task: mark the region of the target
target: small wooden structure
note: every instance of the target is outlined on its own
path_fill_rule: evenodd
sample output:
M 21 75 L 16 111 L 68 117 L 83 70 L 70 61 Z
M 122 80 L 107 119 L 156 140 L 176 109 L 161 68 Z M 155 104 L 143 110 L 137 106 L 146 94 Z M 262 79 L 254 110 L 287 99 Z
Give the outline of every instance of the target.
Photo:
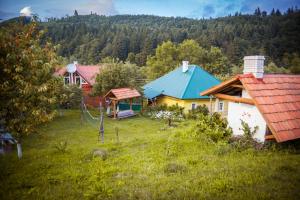
M 111 89 L 104 97 L 107 101 L 109 105 L 107 106 L 111 106 L 112 104 L 112 114 L 114 119 L 119 118 L 125 118 L 130 117 L 135 115 L 133 110 L 132 107 L 133 99 L 140 98 L 141 96 L 141 95 L 136 89 L 126 88 L 120 88 L 116 89 Z M 124 100 L 129 100 L 130 108 L 129 110 L 128 110 L 117 112 L 117 103 Z

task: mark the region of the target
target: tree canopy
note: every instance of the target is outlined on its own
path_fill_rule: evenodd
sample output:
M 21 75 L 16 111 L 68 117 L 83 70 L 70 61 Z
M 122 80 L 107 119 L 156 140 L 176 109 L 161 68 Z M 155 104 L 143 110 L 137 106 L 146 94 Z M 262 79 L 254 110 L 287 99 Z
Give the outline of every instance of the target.
M 169 41 L 165 42 L 158 46 L 155 52 L 155 55 L 148 57 L 146 67 L 148 79 L 154 79 L 159 77 L 165 74 L 179 66 L 183 60 L 187 60 L 190 64 L 194 64 L 199 65 L 209 72 L 213 74 L 218 75 L 229 73 L 231 69 L 227 57 L 223 55 L 222 51 L 217 47 L 210 47 L 208 50 L 202 47 L 194 40 L 186 40 L 181 43 L 177 45 Z
M 113 61 L 113 62 L 109 59 L 104 59 L 106 62 L 101 70 L 101 73 L 98 74 L 96 78 L 96 83 L 93 88 L 93 91 L 95 95 L 105 95 L 110 89 L 128 87 L 138 87 L 139 85 L 139 80 L 142 76 L 141 77 L 140 69 L 135 65 L 128 62 L 122 63 L 124 62 L 117 61 Z
M 43 31 L 38 31 L 36 23 L 32 23 L 28 25 L 17 24 L 13 24 L 8 28 L 0 28 L 0 86 L 0 114 L 1 124 L 10 131 L 19 136 L 33 132 L 36 126 L 41 123 L 46 122 L 53 118 L 54 114 L 53 107 L 57 100 L 57 93 L 60 81 L 53 77 L 54 68 L 53 67 L 56 62 L 56 55 L 53 48 L 49 42 L 42 46 L 40 45 L 40 41 Z
M 296 53 L 300 54 L 300 39 L 299 35 L 300 23 L 300 13 L 298 9 L 289 9 L 284 14 L 275 9 L 269 14 L 257 7 L 253 14 L 247 14 L 243 15 L 238 13 L 234 16 L 230 16 L 212 19 L 198 19 L 200 20 L 176 17 L 163 17 L 144 15 L 131 15 L 99 16 L 95 14 L 64 17 L 59 19 L 51 18 L 46 22 L 41 23 L 41 28 L 47 29 L 48 31 L 44 38 L 50 37 L 54 44 L 60 44 L 58 54 L 71 60 L 75 59 L 84 64 L 97 64 L 104 58 L 108 56 L 118 58 L 124 61 L 128 59 L 130 54 L 130 61 L 140 66 L 144 66 L 147 60 L 147 56 L 154 55 L 156 47 L 164 42 L 169 41 L 175 44 L 181 43 L 187 39 L 193 39 L 203 48 L 208 49 L 212 46 L 220 48 L 231 64 L 240 65 L 244 56 L 257 54 L 268 56 L 277 66 L 291 68 L 284 61 L 284 55 Z

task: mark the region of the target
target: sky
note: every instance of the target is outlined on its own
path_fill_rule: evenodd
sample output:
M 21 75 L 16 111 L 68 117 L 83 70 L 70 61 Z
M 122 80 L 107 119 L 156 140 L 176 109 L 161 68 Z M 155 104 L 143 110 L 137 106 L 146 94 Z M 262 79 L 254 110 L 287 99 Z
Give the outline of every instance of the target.
M 73 15 L 75 8 L 79 14 L 90 14 L 91 12 L 103 15 L 132 14 L 136 15 L 139 14 L 148 14 L 152 15 L 197 18 L 221 17 L 238 12 L 245 14 L 253 13 L 258 6 L 262 10 L 269 12 L 274 8 L 285 12 L 288 7 L 296 6 L 300 9 L 300 0 L 0 0 L 0 19 L 5 20 L 10 18 L 19 16 L 22 9 L 26 7 L 30 7 L 31 12 L 38 15 L 42 20 L 49 17 L 62 17 L 68 15 Z

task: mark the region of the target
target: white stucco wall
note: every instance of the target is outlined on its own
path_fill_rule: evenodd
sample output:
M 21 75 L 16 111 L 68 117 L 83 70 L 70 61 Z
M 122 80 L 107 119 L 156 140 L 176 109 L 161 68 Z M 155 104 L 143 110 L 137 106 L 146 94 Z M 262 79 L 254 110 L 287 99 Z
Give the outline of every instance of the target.
M 254 138 L 261 142 L 264 142 L 265 138 L 266 127 L 266 123 L 262 116 L 256 107 L 252 105 L 240 103 L 229 102 L 228 107 L 228 116 L 227 118 L 229 125 L 233 130 L 233 134 L 235 135 L 239 135 L 243 134 L 241 123 L 241 120 L 245 121 L 250 126 L 253 131 L 256 125 L 257 126 L 259 127 L 255 135 L 254 134 Z M 247 99 L 246 93 L 243 93 Z

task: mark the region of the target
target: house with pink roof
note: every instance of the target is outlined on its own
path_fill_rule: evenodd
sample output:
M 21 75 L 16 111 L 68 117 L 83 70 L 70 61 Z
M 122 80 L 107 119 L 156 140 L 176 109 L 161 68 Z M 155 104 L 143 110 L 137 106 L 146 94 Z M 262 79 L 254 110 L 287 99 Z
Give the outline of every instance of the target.
M 100 72 L 102 66 L 96 65 L 81 65 L 76 61 L 72 62 L 74 63 L 69 64 L 65 67 L 58 69 L 54 74 L 58 76 L 62 76 L 64 81 L 65 86 L 66 85 L 71 85 L 75 84 L 79 86 L 82 90 L 84 95 L 85 102 L 88 104 L 96 106 L 99 105 L 100 98 L 98 97 L 91 97 L 90 95 L 92 91 L 93 85 L 95 84 L 96 78 L 96 77 Z

